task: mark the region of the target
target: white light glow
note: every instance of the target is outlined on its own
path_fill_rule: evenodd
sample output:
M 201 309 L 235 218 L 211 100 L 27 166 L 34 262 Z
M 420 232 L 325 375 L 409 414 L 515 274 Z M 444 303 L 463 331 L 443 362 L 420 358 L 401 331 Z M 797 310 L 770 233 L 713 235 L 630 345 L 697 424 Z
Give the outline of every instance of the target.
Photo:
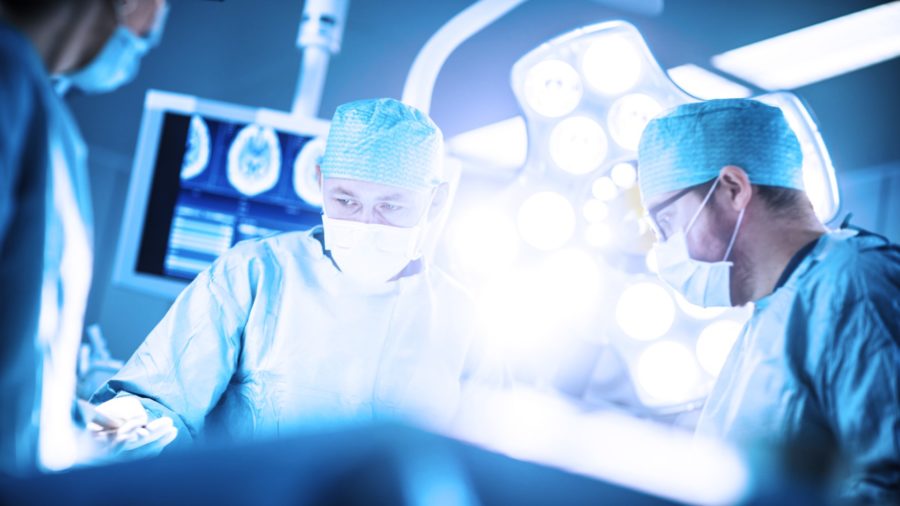
M 583 207 L 583 214 L 586 220 L 591 223 L 600 222 L 606 220 L 609 214 L 609 207 L 603 202 L 596 199 L 589 199 Z
M 728 98 L 747 98 L 753 94 L 752 90 L 735 82 L 693 64 L 686 64 L 669 69 L 667 72 L 672 81 L 682 89 L 695 97 L 705 100 Z
M 534 288 L 544 294 L 546 298 L 543 304 L 544 310 L 557 316 L 560 325 L 571 322 L 574 318 L 582 318 L 596 309 L 601 286 L 601 274 L 597 262 L 585 251 L 578 249 L 566 249 L 554 253 L 541 265 L 539 281 Z
M 452 253 L 464 271 L 479 275 L 489 275 L 508 268 L 513 265 L 518 255 L 520 242 L 514 220 L 497 208 L 485 206 L 470 208 L 451 225 L 451 238 L 450 245 Z
M 541 294 L 534 288 L 531 274 L 516 271 L 492 278 L 477 295 L 478 323 L 482 332 L 490 341 L 492 346 L 505 356 L 509 355 L 512 350 L 531 349 L 539 346 L 546 340 L 553 316 L 544 311 L 541 305 Z
M 794 89 L 885 61 L 900 56 L 900 2 L 894 1 L 735 49 L 713 57 L 712 62 L 714 66 L 767 90 L 785 90 Z
M 514 354 L 540 351 L 544 346 L 551 345 L 565 326 L 589 317 L 597 307 L 601 286 L 601 274 L 598 264 L 582 250 L 566 249 L 554 253 L 534 269 L 521 269 L 493 278 L 478 296 L 479 322 L 485 334 L 501 349 Z
M 641 76 L 643 58 L 637 47 L 633 43 L 623 36 L 614 34 L 607 34 L 599 37 L 590 45 L 583 55 L 582 66 L 582 72 L 589 85 L 598 92 L 607 95 L 615 95 L 623 93 L 634 87 L 637 83 Z
M 569 200 L 558 193 L 552 192 L 538 192 L 524 201 L 519 210 L 517 220 L 519 231 L 524 241 L 535 248 L 548 251 L 560 248 L 571 238 L 574 233 L 576 222 L 575 212 Z
M 576 70 L 566 62 L 559 60 L 546 60 L 537 64 L 529 70 L 524 83 L 524 94 L 527 104 L 538 114 L 548 117 L 558 117 L 568 114 L 573 111 L 580 101 L 582 96 L 582 89 L 581 80 Z
M 694 504 L 733 504 L 743 502 L 749 489 L 749 468 L 736 451 L 720 442 L 695 437 L 687 431 L 676 430 L 658 423 L 622 414 L 615 410 L 583 410 L 580 406 L 548 393 L 512 389 L 494 390 L 470 388 L 461 405 L 460 416 L 452 431 L 451 437 L 503 454 L 603 480 L 681 503 Z
M 616 319 L 621 329 L 630 337 L 640 340 L 652 340 L 661 337 L 671 329 L 675 316 L 675 306 L 672 298 L 664 288 L 658 284 L 650 282 L 639 282 L 626 288 L 621 295 L 616 307 Z
M 561 169 L 576 175 L 584 174 L 595 170 L 606 157 L 608 149 L 608 142 L 603 128 L 594 120 L 583 116 L 575 116 L 560 121 L 553 129 L 550 135 L 549 144 L 550 155 L 555 164 Z
M 648 123 L 652 119 L 662 111 L 662 107 L 658 101 L 648 95 L 635 93 L 627 95 L 615 101 L 611 107 L 608 116 L 608 125 L 610 134 L 616 142 L 622 147 L 629 150 L 636 151 L 643 131 Z
M 635 167 L 632 163 L 622 162 L 613 166 L 610 172 L 610 176 L 614 183 L 621 188 L 626 189 L 632 188 L 636 182 L 637 174 Z
M 744 324 L 731 320 L 721 320 L 709 324 L 700 334 L 696 342 L 696 349 L 697 359 L 703 369 L 712 376 L 717 377 L 729 354 L 740 334 Z
M 604 248 L 610 246 L 614 237 L 614 234 L 611 226 L 605 223 L 594 223 L 589 225 L 585 228 L 584 237 L 586 242 L 591 246 L 597 248 Z
M 637 375 L 640 386 L 651 396 L 661 401 L 675 403 L 689 400 L 699 381 L 700 377 L 698 368 L 690 350 L 685 346 L 679 343 L 670 341 L 662 341 L 651 345 L 643 352 L 638 360 Z
M 593 196 L 602 201 L 608 202 L 614 200 L 619 194 L 619 189 L 612 179 L 606 175 L 596 179 L 592 185 L 592 192 Z

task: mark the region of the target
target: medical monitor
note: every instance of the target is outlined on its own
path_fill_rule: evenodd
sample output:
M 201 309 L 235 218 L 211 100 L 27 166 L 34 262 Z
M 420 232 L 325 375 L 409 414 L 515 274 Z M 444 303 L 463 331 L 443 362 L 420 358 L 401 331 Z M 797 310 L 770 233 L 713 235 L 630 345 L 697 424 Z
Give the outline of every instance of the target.
M 174 297 L 198 274 L 236 243 L 287 231 L 310 229 L 321 222 L 321 199 L 315 177 L 315 164 L 323 149 L 329 123 L 316 119 L 302 118 L 276 111 L 240 106 L 183 95 L 152 90 L 147 93 L 122 226 L 114 273 L 114 283 L 150 293 Z

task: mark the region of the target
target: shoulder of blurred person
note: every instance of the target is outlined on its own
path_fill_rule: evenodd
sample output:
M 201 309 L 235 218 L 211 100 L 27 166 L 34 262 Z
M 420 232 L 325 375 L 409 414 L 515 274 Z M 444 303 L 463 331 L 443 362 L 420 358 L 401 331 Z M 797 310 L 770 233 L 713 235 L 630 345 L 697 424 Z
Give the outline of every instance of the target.
M 0 129 L 3 133 L 0 143 L 3 148 L 3 156 L 9 156 L 15 147 L 21 149 L 27 141 L 31 141 L 29 127 L 47 111 L 41 99 L 42 95 L 50 91 L 48 77 L 39 56 L 30 42 L 23 33 L 0 17 L 0 100 L 2 104 L 0 111 Z M 4 168 L 17 168 L 16 160 L 4 160 Z

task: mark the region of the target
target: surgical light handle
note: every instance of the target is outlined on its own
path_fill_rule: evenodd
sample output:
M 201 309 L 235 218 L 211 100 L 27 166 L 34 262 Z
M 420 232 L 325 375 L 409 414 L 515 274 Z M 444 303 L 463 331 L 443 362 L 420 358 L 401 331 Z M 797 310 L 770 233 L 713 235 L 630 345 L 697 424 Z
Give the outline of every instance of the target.
M 296 46 L 301 49 L 302 55 L 301 67 L 291 111 L 295 116 L 317 117 L 322 98 L 327 71 L 331 55 L 339 54 L 350 0 L 305 0 Z

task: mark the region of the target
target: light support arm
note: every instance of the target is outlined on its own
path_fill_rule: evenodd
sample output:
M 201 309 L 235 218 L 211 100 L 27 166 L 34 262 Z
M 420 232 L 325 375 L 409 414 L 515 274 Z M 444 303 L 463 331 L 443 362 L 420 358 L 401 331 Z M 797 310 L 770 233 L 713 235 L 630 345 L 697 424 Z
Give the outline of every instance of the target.
M 421 110 L 427 114 L 430 110 L 434 86 L 441 68 L 452 53 L 464 42 L 527 0 L 480 0 L 459 13 L 444 25 L 427 41 L 415 59 L 405 82 L 402 101 Z

